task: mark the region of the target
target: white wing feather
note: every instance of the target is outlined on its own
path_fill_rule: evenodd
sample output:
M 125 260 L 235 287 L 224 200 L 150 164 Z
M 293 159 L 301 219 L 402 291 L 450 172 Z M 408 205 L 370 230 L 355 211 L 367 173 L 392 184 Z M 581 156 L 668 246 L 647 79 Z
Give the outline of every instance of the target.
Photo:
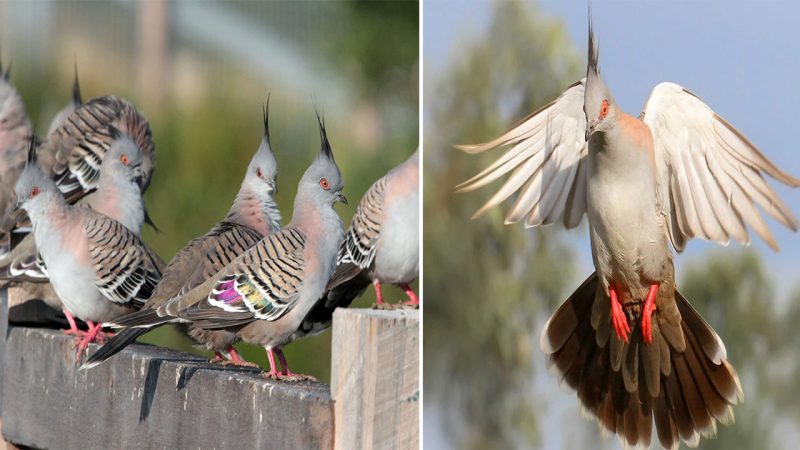
M 459 192 L 473 191 L 511 172 L 503 186 L 474 214 L 473 219 L 509 198 L 514 192 L 519 192 L 518 198 L 506 218 L 506 224 L 515 223 L 524 219 L 527 227 L 554 223 L 562 217 L 566 228 L 573 228 L 579 224 L 586 210 L 586 168 L 582 162 L 588 153 L 585 136 L 586 122 L 583 110 L 585 78 L 571 86 L 554 101 L 541 108 L 495 139 L 484 144 L 456 146 L 469 154 L 506 146 L 511 146 L 503 155 L 483 171 L 456 187 Z
M 674 83 L 661 83 L 654 88 L 642 114 L 644 123 L 650 127 L 654 140 L 656 159 L 659 203 L 663 213 L 669 217 L 668 224 L 671 239 L 676 251 L 682 251 L 688 238 L 698 237 L 726 245 L 731 238 L 745 244 L 749 242 L 747 224 L 772 248 L 777 249 L 777 244 L 755 205 L 787 227 L 795 231 L 799 228 L 797 219 L 766 182 L 764 173 L 790 187 L 800 186 L 799 180 L 781 171 L 758 150 L 750 141 L 691 92 Z

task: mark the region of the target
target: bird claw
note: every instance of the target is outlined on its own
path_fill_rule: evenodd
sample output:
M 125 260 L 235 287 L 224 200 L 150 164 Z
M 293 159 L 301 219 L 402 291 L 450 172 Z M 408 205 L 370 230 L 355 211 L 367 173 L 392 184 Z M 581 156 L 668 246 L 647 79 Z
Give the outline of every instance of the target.
M 656 283 L 650 285 L 649 291 L 642 310 L 642 331 L 644 343 L 648 345 L 652 343 L 653 339 L 652 334 L 652 316 L 656 309 L 655 300 L 657 296 L 659 285 Z
M 623 341 L 627 343 L 629 341 L 628 336 L 630 333 L 630 329 L 627 318 L 618 299 L 617 291 L 615 286 L 611 285 L 609 288 L 609 294 L 611 306 L 611 317 L 613 326 L 618 340 Z

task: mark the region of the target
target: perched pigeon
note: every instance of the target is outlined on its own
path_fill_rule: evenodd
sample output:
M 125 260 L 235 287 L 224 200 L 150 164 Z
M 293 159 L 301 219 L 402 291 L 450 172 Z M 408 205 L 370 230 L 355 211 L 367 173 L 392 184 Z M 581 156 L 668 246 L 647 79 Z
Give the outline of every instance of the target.
M 143 155 L 140 149 L 129 137 L 114 129 L 114 140 L 101 167 L 101 173 L 98 182 L 98 190 L 79 202 L 117 221 L 139 236 L 144 219 L 144 203 L 139 186 L 140 179 L 142 175 L 141 167 Z M 47 282 L 48 278 L 44 264 L 38 256 L 34 235 L 30 233 L 4 257 L 0 261 L 0 287 L 19 282 Z M 41 299 L 56 309 L 62 309 L 61 301 L 57 297 L 49 296 Z
M 343 182 L 328 141 L 324 126 L 320 120 L 321 151 L 299 182 L 292 219 L 287 226 L 257 243 L 216 275 L 197 287 L 173 299 L 154 311 L 142 311 L 137 323 L 113 324 L 148 328 L 169 322 L 184 321 L 205 329 L 222 329 L 234 331 L 243 341 L 266 347 L 270 367 L 267 377 L 277 378 L 298 376 L 290 371 L 281 349 L 290 342 L 295 331 L 309 311 L 324 292 L 328 281 L 335 270 L 337 253 L 344 236 L 343 224 L 332 205 L 337 201 L 347 202 L 342 194 Z M 276 367 L 274 353 L 278 356 L 283 368 L 279 373 Z
M 141 191 L 145 192 L 151 180 L 155 165 L 155 149 L 148 120 L 126 100 L 112 96 L 105 96 L 90 100 L 71 113 L 63 124 L 50 134 L 37 151 L 37 158 L 44 173 L 54 178 L 58 187 L 71 204 L 96 190 L 103 158 L 113 140 L 112 129 L 116 129 L 131 137 L 141 150 L 144 156 L 142 167 L 143 175 L 140 180 Z M 25 223 L 25 218 L 17 215 L 0 222 L 0 232 L 11 230 Z M 145 222 L 152 224 L 145 210 Z
M 338 307 L 346 307 L 372 283 L 375 289 L 378 305 L 384 304 L 380 283 L 396 284 L 404 290 L 410 299 L 407 303 L 418 307 L 419 299 L 408 284 L 418 277 L 419 267 L 419 158 L 417 150 L 411 157 L 372 185 L 363 197 L 359 204 L 338 254 L 336 270 L 328 285 L 328 290 L 303 321 L 296 332 L 295 339 L 320 333 L 330 327 L 333 311 Z
M 102 336 L 101 322 L 108 321 L 139 308 L 150 295 L 161 275 L 160 260 L 140 239 L 137 235 L 120 223 L 83 205 L 69 205 L 59 191 L 54 181 L 43 173 L 37 163 L 35 139 L 31 139 L 27 164 L 16 185 L 17 206 L 25 209 L 33 225 L 37 248 L 47 268 L 50 281 L 63 304 L 73 333 L 81 336 L 78 346 L 78 356 L 92 342 Z M 83 319 L 89 327 L 89 332 L 75 331 L 73 316 Z M 120 161 L 128 165 L 127 157 Z
M 639 119 L 623 112 L 615 102 L 598 69 L 598 53 L 590 25 L 587 77 L 569 87 L 562 95 L 490 143 L 460 147 L 471 154 L 509 145 L 510 149 L 492 165 L 459 187 L 463 192 L 477 189 L 511 172 L 506 182 L 478 214 L 519 193 L 505 222 L 514 223 L 524 219 L 527 227 L 562 221 L 567 228 L 575 227 L 587 213 L 595 271 L 552 316 L 542 333 L 541 346 L 560 379 L 577 391 L 581 404 L 606 429 L 617 434 L 629 445 L 649 446 L 653 420 L 661 446 L 676 449 L 681 440 L 694 447 L 701 436 L 714 436 L 717 423 L 733 422 L 733 406 L 744 399 L 739 379 L 727 356 L 723 341 L 675 288 L 672 247 L 681 252 L 690 238 L 697 237 L 725 244 L 732 238 L 743 243 L 749 242 L 747 224 L 773 248 L 778 247 L 755 205 L 790 229 L 797 230 L 798 221 L 765 181 L 765 174 L 791 187 L 800 186 L 800 181 L 776 168 L 747 138 L 685 88 L 669 82 L 656 85 Z
M 252 158 L 239 191 L 226 217 L 207 233 L 191 241 L 179 251 L 165 269 L 161 280 L 144 306 L 143 311 L 159 308 L 169 300 L 198 286 L 216 274 L 232 261 L 267 235 L 281 229 L 281 214 L 272 196 L 276 191 L 277 164 L 270 145 L 267 108 L 264 112 L 264 132 L 261 144 Z M 216 360 L 222 360 L 224 354 L 234 364 L 246 365 L 233 346 L 237 339 L 233 332 L 222 330 L 205 330 L 189 325 L 188 334 L 194 339 L 216 353 Z M 129 328 L 120 332 L 87 360 L 86 365 L 91 366 L 101 363 L 121 350 L 150 329 L 144 328 Z M 116 323 L 124 323 L 129 319 L 136 320 L 135 313 L 133 318 L 118 318 Z

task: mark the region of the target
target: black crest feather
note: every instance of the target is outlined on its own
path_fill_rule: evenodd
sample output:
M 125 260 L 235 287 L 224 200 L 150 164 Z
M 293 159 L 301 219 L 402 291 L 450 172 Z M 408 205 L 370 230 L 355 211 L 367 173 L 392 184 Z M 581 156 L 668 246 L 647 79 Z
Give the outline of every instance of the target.
M 589 21 L 588 44 L 588 70 L 596 74 L 599 73 L 598 69 L 599 49 L 595 41 L 593 30 L 591 14 L 591 5 L 589 8 Z
M 318 122 L 320 130 L 321 148 L 320 153 L 329 159 L 334 160 L 332 150 L 330 144 L 328 140 L 326 129 L 324 122 L 319 113 L 315 105 L 315 112 Z
M 110 137 L 111 136 L 112 140 L 116 140 L 122 137 L 123 134 L 121 130 L 119 130 L 116 126 L 109 124 L 108 126 L 109 132 Z
M 262 106 L 263 112 L 263 137 L 266 143 L 270 146 L 269 125 L 269 118 L 268 120 L 269 110 L 270 95 L 268 92 L 268 97 L 265 105 Z
M 78 74 L 77 58 L 74 63 L 74 78 L 72 94 L 72 100 L 75 105 L 79 105 L 83 104 L 81 96 Z
M 29 138 L 29 143 L 27 159 L 27 164 L 36 164 L 37 158 L 37 153 L 36 155 L 38 144 L 36 134 L 32 134 Z

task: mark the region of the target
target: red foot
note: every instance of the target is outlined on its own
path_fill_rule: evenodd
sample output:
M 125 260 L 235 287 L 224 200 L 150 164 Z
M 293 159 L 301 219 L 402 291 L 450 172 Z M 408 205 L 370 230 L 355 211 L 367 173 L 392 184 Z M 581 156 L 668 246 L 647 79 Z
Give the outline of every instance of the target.
M 376 278 L 373 282 L 374 287 L 376 294 L 376 304 L 378 305 L 382 305 L 385 303 L 382 296 L 381 285 L 380 281 Z
M 408 284 L 399 284 L 399 287 L 401 287 L 409 298 L 410 300 L 403 303 L 412 306 L 419 306 L 419 299 L 415 292 L 411 288 Z
M 611 308 L 612 324 L 615 330 L 616 335 L 618 339 L 623 341 L 628 342 L 628 335 L 631 331 L 627 322 L 627 318 L 618 299 L 617 287 L 613 284 L 609 286 L 609 293 Z
M 228 360 L 222 364 L 230 365 L 255 368 L 261 368 L 257 364 L 244 360 L 233 346 L 229 346 L 226 352 L 228 356 Z
M 219 351 L 215 351 L 214 357 L 208 362 L 213 363 L 221 363 L 227 360 L 226 359 Z
M 283 352 L 281 348 L 276 348 L 275 351 L 283 368 L 281 373 L 284 377 L 297 380 L 315 380 L 315 378 L 311 376 L 303 374 L 295 373 L 289 369 L 287 361 Z
M 83 337 L 88 333 L 79 329 L 73 315 L 68 311 L 69 310 L 64 309 L 62 310 L 66 317 L 70 326 L 70 328 L 64 331 L 65 334 Z
M 102 332 L 102 323 L 95 323 L 91 321 L 85 321 L 90 329 L 86 332 L 80 332 L 83 334 L 79 338 L 77 345 L 76 359 L 80 359 L 81 356 L 88 347 L 90 343 L 104 340 L 108 334 Z
M 642 310 L 642 333 L 645 344 L 651 344 L 653 340 L 652 335 L 652 315 L 656 309 L 655 301 L 659 288 L 658 282 L 650 285 L 650 288 Z

